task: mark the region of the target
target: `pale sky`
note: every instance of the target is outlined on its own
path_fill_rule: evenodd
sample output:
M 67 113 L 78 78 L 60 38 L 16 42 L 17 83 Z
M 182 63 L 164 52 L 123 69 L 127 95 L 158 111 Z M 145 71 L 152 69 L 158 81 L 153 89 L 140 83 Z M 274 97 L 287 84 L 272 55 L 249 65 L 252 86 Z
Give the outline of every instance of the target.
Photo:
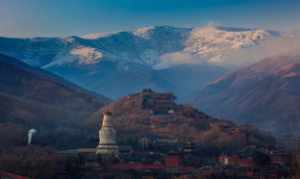
M 201 26 L 211 23 L 228 26 L 256 28 L 257 27 L 276 30 L 291 30 L 300 28 L 300 0 L 0 0 L 0 36 L 22 37 L 45 36 L 61 36 L 80 35 L 98 32 L 112 32 L 126 30 L 130 30 L 144 26 L 167 25 L 185 27 Z

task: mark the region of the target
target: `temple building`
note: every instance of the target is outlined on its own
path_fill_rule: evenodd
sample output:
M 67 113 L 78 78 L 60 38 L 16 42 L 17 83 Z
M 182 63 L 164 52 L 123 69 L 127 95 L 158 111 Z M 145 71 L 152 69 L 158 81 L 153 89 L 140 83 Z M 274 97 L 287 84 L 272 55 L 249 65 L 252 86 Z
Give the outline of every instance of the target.
M 103 117 L 101 129 L 99 131 L 99 144 L 97 147 L 96 154 L 108 156 L 117 157 L 119 153 L 119 146 L 117 145 L 116 136 L 116 132 L 113 127 L 112 120 L 112 114 L 108 112 L 105 112 Z

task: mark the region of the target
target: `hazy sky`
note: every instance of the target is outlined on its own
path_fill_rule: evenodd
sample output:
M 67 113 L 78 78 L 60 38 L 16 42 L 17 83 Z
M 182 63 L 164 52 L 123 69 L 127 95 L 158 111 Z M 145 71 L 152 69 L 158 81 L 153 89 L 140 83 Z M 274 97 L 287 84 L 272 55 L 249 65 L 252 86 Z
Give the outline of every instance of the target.
M 89 33 L 128 30 L 143 26 L 163 25 L 184 26 L 199 26 L 214 23 L 229 26 L 260 27 L 270 29 L 290 30 L 300 28 L 300 0 L 0 0 L 0 36 L 14 36 L 21 37 L 44 36 L 59 36 L 80 35 Z

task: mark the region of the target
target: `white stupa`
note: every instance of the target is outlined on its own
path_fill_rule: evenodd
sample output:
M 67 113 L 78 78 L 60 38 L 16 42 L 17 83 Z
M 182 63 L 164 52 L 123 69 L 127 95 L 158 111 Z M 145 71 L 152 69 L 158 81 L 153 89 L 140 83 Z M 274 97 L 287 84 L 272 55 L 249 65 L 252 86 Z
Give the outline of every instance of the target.
M 118 156 L 119 150 L 116 139 L 116 132 L 113 127 L 112 122 L 112 114 L 107 112 L 108 113 L 104 113 L 104 115 L 101 128 L 99 131 L 99 144 L 97 147 L 96 154 L 103 155 L 114 156 Z

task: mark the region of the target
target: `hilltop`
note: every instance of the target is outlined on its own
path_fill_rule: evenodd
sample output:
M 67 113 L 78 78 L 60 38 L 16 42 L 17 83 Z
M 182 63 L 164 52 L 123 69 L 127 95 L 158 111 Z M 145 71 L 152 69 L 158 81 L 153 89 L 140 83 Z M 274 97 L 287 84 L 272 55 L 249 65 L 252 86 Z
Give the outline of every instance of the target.
M 272 138 L 249 126 L 238 126 L 231 122 L 213 118 L 201 112 L 190 106 L 182 105 L 177 104 L 174 95 L 170 93 L 158 93 L 148 89 L 138 93 L 124 97 L 106 106 L 98 112 L 112 112 L 114 125 L 117 130 L 120 141 L 128 141 L 137 140 L 145 137 L 168 141 L 175 141 L 181 144 L 193 143 L 224 148 L 237 148 L 251 145 L 262 146 L 272 145 L 274 141 Z M 99 125 L 98 115 L 95 115 L 90 122 L 91 126 Z

